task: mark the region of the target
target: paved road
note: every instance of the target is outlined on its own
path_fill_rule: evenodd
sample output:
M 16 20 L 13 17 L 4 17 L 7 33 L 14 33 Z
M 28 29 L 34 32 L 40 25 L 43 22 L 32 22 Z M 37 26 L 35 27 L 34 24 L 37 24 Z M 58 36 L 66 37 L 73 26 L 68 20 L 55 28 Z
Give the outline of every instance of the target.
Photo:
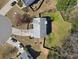
M 2 15 L 6 15 L 8 11 L 12 8 L 11 3 L 14 1 L 18 1 L 16 0 L 11 0 L 6 4 L 5 5 L 2 9 L 1 7 L 0 14 Z

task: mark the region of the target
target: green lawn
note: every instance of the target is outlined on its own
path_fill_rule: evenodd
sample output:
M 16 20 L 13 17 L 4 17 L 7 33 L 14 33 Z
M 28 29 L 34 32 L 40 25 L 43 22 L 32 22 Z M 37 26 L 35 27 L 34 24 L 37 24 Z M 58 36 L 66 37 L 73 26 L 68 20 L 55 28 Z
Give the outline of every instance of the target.
M 58 12 L 52 13 L 45 13 L 41 16 L 50 16 L 52 20 L 55 20 L 53 21 L 52 22 L 52 33 L 49 34 L 47 40 L 46 38 L 46 42 L 45 45 L 50 48 L 53 47 L 54 47 L 61 44 L 61 42 L 66 36 L 67 38 L 68 33 L 69 35 L 69 31 L 71 28 L 71 24 L 63 20 L 62 16 L 61 16 L 60 12 L 56 11 Z

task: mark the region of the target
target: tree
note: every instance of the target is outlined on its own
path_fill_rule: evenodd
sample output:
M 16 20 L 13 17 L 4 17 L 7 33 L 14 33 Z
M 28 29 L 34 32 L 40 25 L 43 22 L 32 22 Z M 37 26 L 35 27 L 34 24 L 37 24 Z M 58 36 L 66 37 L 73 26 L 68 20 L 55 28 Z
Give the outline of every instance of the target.
M 78 42 L 78 38 L 77 38 L 78 36 L 77 32 L 75 32 L 72 34 L 66 39 L 65 40 L 63 43 L 63 45 L 61 47 L 59 46 L 56 47 L 55 50 L 50 50 L 49 52 L 48 59 L 78 59 L 78 55 L 77 57 L 78 53 L 77 54 L 78 50 L 78 46 L 77 48 L 78 44 L 77 46 Z
M 58 10 L 61 11 L 66 11 L 67 9 L 72 7 L 77 4 L 77 0 L 59 0 L 57 1 L 57 5 L 56 5 Z

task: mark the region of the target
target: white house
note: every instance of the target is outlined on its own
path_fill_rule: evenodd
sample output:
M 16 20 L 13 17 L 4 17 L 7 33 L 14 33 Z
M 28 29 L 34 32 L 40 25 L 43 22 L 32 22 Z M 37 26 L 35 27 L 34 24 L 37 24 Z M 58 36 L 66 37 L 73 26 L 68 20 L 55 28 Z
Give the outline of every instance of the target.
M 33 28 L 32 32 L 31 37 L 38 38 L 45 37 L 47 35 L 46 32 L 46 25 L 47 23 L 46 18 L 34 18 L 32 24 L 33 24 Z

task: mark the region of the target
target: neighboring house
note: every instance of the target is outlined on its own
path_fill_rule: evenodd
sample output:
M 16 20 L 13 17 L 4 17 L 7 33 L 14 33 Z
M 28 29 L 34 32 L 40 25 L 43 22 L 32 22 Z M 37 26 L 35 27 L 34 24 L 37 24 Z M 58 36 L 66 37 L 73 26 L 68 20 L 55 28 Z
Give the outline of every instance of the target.
M 22 0 L 23 2 L 26 6 L 26 7 L 31 5 L 35 0 Z
M 33 59 L 31 55 L 27 52 L 26 51 L 24 52 L 23 53 L 19 55 L 17 59 Z
M 28 51 L 25 50 L 23 44 L 18 41 L 14 38 L 10 37 L 7 41 L 6 43 L 7 43 L 17 48 L 18 50 L 17 55 L 17 59 L 33 59 L 33 58 Z

